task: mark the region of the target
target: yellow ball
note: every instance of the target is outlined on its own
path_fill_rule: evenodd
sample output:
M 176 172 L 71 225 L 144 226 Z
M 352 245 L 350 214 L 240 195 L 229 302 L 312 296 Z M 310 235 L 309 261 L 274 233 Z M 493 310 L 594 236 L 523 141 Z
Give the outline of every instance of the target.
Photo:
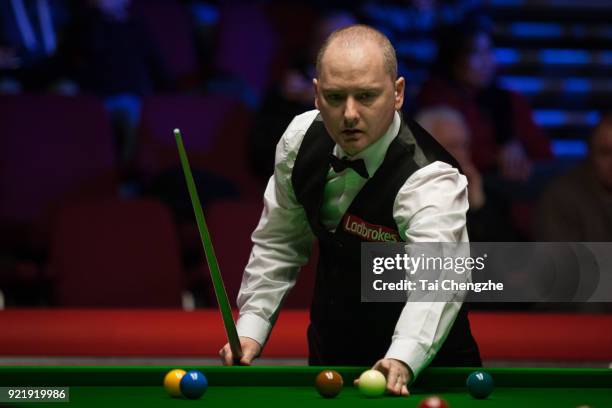
M 186 373 L 186 371 L 181 369 L 173 369 L 167 373 L 164 379 L 164 387 L 170 396 L 175 397 L 180 397 L 182 396 L 180 388 L 180 382 L 182 378 Z

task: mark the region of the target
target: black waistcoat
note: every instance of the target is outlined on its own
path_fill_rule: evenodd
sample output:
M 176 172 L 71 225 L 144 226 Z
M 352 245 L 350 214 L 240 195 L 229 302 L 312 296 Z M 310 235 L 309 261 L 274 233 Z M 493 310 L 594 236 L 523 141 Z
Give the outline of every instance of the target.
M 334 145 L 319 115 L 306 133 L 297 155 L 292 175 L 292 184 L 298 201 L 303 206 L 311 228 L 318 239 L 320 254 L 313 300 L 311 307 L 311 324 L 309 328 L 310 361 L 314 364 L 331 364 L 368 365 L 383 357 L 389 346 L 394 329 L 404 303 L 362 303 L 360 297 L 360 249 L 363 238 L 344 226 L 349 222 L 358 222 L 374 229 L 388 232 L 385 238 L 400 240 L 397 226 L 393 217 L 393 206 L 399 190 L 408 178 L 417 170 L 437 160 L 444 161 L 458 167 L 453 158 L 424 130 L 413 121 L 409 127 L 402 122 L 399 134 L 392 142 L 380 167 L 366 183 L 351 204 L 334 232 L 330 232 L 320 223 L 320 212 L 326 178 L 329 168 L 329 158 Z M 452 349 L 475 345 L 470 333 L 465 310 L 462 309 L 448 339 L 453 339 Z M 441 349 L 438 356 L 446 354 Z

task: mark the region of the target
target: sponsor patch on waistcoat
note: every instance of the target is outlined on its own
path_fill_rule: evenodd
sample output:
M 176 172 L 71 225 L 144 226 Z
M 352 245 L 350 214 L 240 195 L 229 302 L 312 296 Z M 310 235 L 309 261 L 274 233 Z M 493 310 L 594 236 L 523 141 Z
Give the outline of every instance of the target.
M 354 215 L 346 214 L 342 220 L 342 227 L 346 232 L 357 236 L 364 240 L 374 242 L 399 242 L 400 240 L 399 233 L 392 229 L 381 225 L 371 224 Z

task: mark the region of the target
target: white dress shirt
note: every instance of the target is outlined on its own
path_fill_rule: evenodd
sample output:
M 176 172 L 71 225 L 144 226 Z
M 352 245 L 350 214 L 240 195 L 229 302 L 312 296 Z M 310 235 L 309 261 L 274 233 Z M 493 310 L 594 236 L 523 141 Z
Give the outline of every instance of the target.
M 253 338 L 263 346 L 271 330 L 283 299 L 294 285 L 300 267 L 307 263 L 314 237 L 307 220 L 304 209 L 297 201 L 291 181 L 291 174 L 303 137 L 319 112 L 314 110 L 295 117 L 283 135 L 276 148 L 275 170 L 264 193 L 264 209 L 258 225 L 252 235 L 253 247 L 243 278 L 237 301 L 240 311 L 237 327 L 238 335 Z M 466 178 L 448 164 L 437 161 L 414 172 L 401 187 L 395 200 L 393 214 L 401 237 L 407 242 L 469 242 L 466 227 L 466 214 L 468 207 Z M 401 360 L 409 366 L 415 376 L 429 364 L 447 336 L 461 306 L 461 302 L 407 302 L 400 315 L 386 357 Z M 350 168 L 336 174 L 330 166 L 324 191 L 324 201 L 321 211 L 321 221 L 330 231 L 334 230 L 352 201 L 367 181 Z M 392 124 L 383 137 L 350 159 L 363 158 L 371 178 L 381 165 L 389 145 L 398 134 L 401 121 L 397 112 Z M 337 144 L 332 152 L 339 158 L 346 155 Z

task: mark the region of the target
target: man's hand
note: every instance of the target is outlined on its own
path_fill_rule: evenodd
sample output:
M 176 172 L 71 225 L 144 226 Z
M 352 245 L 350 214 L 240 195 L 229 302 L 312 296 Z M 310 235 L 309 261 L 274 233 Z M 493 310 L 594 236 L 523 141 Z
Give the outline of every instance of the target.
M 406 364 L 399 360 L 387 358 L 379 360 L 372 368 L 381 372 L 384 374 L 387 380 L 387 391 L 390 393 L 395 395 L 408 396 L 409 392 L 407 385 L 410 381 L 412 377 L 410 370 Z M 357 378 L 354 382 L 355 386 L 360 382 Z
M 239 362 L 240 365 L 251 365 L 252 361 L 260 355 L 262 347 L 258 342 L 251 338 L 241 336 L 239 338 L 243 354 Z M 233 356 L 229 343 L 226 343 L 223 347 L 219 352 L 219 355 L 224 365 L 233 365 L 234 361 Z

